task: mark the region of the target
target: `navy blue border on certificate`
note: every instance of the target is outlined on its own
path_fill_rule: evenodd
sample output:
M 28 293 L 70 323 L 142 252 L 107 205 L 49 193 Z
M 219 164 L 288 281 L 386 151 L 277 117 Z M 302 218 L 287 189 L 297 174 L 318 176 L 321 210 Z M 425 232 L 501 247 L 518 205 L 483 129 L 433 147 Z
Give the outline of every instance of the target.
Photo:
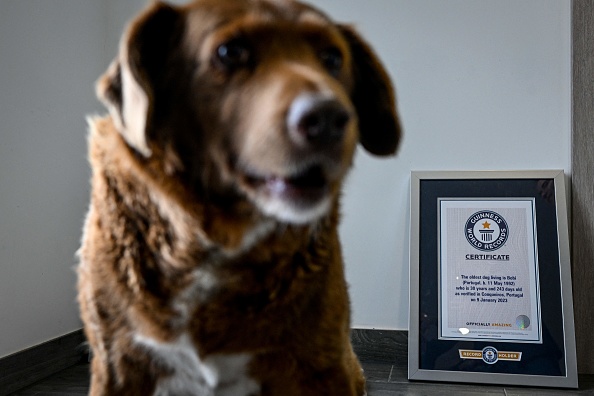
M 554 179 L 483 179 L 471 180 L 425 179 L 420 181 L 419 258 L 419 369 L 471 372 L 555 376 L 563 377 L 567 375 L 565 356 L 561 284 Z M 541 292 L 540 294 L 543 344 L 504 342 L 438 340 L 438 333 L 438 227 L 438 201 L 440 197 L 481 198 L 487 197 L 498 198 L 534 197 L 536 206 L 539 278 Z M 522 352 L 521 361 L 500 361 L 495 364 L 487 364 L 481 359 L 460 359 L 459 350 L 482 350 L 487 347 L 494 347 L 501 351 Z

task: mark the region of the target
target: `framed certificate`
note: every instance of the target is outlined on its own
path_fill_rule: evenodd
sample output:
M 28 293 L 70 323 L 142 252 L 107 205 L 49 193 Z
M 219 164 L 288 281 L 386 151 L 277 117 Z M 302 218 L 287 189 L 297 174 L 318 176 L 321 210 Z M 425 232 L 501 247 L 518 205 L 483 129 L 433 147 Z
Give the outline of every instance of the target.
M 577 388 L 577 376 L 566 202 L 563 171 L 507 171 L 503 172 L 411 172 L 411 239 L 409 359 L 409 379 Z

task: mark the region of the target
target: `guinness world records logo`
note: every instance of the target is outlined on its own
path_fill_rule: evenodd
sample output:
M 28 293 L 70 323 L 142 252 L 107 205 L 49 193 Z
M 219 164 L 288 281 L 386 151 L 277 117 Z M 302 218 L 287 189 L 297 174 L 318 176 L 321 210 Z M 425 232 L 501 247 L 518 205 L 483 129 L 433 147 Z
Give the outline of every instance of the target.
M 498 352 L 496 348 L 490 346 L 486 346 L 482 351 L 482 358 L 485 363 L 490 364 L 495 364 L 498 360 Z
M 508 239 L 509 232 L 508 225 L 504 218 L 497 212 L 486 210 L 481 210 L 471 215 L 468 219 L 465 225 L 465 235 L 468 242 L 475 248 L 482 251 L 493 251 L 502 247 Z

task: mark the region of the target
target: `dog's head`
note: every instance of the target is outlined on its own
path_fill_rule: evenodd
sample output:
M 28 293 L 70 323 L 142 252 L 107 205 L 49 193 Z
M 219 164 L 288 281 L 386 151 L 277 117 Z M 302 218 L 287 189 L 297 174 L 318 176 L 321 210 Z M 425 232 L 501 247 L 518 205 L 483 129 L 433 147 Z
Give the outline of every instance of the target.
M 128 144 L 143 160 L 157 165 L 167 177 L 176 178 L 201 199 L 225 201 L 245 200 L 266 216 L 293 223 L 308 223 L 326 213 L 339 193 L 340 184 L 350 165 L 357 142 L 376 156 L 394 154 L 399 141 L 400 129 L 395 110 L 395 98 L 387 73 L 367 44 L 349 27 L 335 23 L 314 8 L 289 0 L 199 0 L 184 7 L 177 7 L 156 3 L 131 23 L 121 42 L 119 55 L 98 83 L 98 94 L 109 109 L 115 124 Z

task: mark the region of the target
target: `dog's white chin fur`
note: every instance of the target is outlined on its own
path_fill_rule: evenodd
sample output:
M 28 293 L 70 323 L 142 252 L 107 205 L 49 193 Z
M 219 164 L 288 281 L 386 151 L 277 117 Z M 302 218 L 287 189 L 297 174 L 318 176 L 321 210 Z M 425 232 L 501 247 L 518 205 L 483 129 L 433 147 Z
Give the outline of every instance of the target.
M 299 225 L 303 225 L 315 222 L 320 218 L 329 212 L 332 203 L 331 196 L 323 197 L 318 203 L 310 205 L 302 206 L 284 199 L 276 197 L 261 198 L 257 200 L 257 204 L 261 211 L 268 216 L 275 217 L 278 221 Z

